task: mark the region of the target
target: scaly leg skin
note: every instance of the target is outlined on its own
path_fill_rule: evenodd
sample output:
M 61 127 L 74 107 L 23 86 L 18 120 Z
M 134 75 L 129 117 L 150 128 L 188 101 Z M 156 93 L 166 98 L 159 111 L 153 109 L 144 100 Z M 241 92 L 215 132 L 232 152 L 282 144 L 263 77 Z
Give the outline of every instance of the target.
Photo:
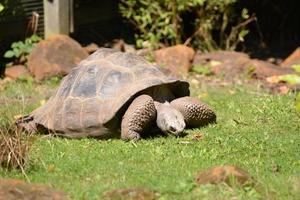
M 136 98 L 133 101 L 128 108 L 123 117 L 121 124 L 121 138 L 124 140 L 139 140 L 141 136 L 147 129 L 150 126 L 151 122 L 155 121 L 156 117 L 156 108 L 155 110 L 154 100 L 148 95 L 141 95 Z
M 198 100 L 198 99 L 190 97 L 184 97 L 173 100 L 170 104 L 177 109 L 183 114 L 186 124 L 189 127 L 198 127 L 207 125 L 207 124 L 216 122 L 216 116 L 214 112 L 210 107 L 203 103 Z

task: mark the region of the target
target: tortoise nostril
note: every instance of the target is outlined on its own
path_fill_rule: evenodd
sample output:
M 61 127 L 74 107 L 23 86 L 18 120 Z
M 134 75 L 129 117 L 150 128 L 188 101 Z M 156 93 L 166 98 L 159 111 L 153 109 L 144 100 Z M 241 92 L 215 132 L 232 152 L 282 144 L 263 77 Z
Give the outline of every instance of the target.
M 176 132 L 177 131 L 175 127 L 171 126 L 170 125 L 169 130 L 172 132 Z

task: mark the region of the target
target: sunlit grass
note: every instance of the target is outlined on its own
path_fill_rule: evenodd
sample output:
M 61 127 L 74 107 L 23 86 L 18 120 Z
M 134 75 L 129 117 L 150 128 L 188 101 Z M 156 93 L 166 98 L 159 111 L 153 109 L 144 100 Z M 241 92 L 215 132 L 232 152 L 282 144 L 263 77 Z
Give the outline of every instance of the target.
M 163 137 L 144 140 L 134 143 L 117 140 L 100 141 L 93 139 L 72 140 L 61 138 L 39 136 L 30 153 L 30 161 L 25 170 L 27 175 L 31 182 L 43 183 L 64 191 L 75 199 L 98 199 L 105 191 L 119 188 L 142 187 L 148 188 L 159 193 L 161 199 L 297 199 L 300 195 L 300 118 L 294 107 L 294 94 L 283 96 L 269 95 L 260 91 L 252 91 L 247 88 L 228 87 L 216 89 L 209 87 L 193 87 L 192 96 L 202 96 L 204 101 L 213 107 L 217 114 L 218 123 L 201 129 L 187 130 L 188 135 L 182 138 L 168 137 Z M 44 93 L 58 84 L 54 81 L 42 84 L 37 84 L 33 82 L 24 81 L 7 85 L 5 90 L 1 91 L 1 99 L 6 99 L 7 103 L 1 104 L 0 113 L 0 123 L 4 124 L 13 120 L 14 116 L 27 113 L 39 106 L 41 101 L 50 95 Z M 231 188 L 225 185 L 212 186 L 214 185 L 195 186 L 195 176 L 197 172 L 214 166 L 230 164 L 239 166 L 247 170 L 256 179 L 258 184 L 253 188 Z M 0 170 L 1 177 L 25 179 L 22 173 L 16 170 L 10 171 Z M 193 140 L 193 135 L 200 135 L 204 136 L 198 140 Z

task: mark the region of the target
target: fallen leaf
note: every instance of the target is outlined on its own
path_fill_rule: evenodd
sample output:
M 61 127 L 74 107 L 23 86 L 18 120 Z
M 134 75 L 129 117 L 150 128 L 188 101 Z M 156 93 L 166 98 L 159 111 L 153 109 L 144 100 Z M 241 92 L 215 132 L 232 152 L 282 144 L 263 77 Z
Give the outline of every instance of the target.
M 280 76 L 269 76 L 271 77 L 267 77 L 266 80 L 269 84 L 270 83 L 275 84 L 280 82 L 281 81 L 279 77 Z
M 15 121 L 16 120 L 22 117 L 24 115 L 18 114 L 14 116 Z
M 227 91 L 231 94 L 234 94 L 237 93 L 233 90 L 232 90 Z
M 49 166 L 48 164 L 47 171 L 47 172 L 51 172 L 55 171 L 55 167 L 56 168 L 54 164 L 50 164 Z
M 46 100 L 44 99 L 40 101 L 40 105 L 44 105 L 46 102 Z
M 287 75 L 283 75 L 279 76 L 280 81 L 286 82 L 290 84 L 300 84 L 300 76 L 296 74 L 285 74 Z
M 197 141 L 202 140 L 204 137 L 205 136 L 201 133 L 197 133 L 199 134 L 196 134 L 192 136 L 192 140 Z
M 220 61 L 212 60 L 211 60 L 209 64 L 211 64 L 209 65 L 213 67 L 221 64 L 222 64 Z
M 198 98 L 204 98 L 208 96 L 208 93 L 204 92 L 206 93 L 202 93 L 198 95 Z

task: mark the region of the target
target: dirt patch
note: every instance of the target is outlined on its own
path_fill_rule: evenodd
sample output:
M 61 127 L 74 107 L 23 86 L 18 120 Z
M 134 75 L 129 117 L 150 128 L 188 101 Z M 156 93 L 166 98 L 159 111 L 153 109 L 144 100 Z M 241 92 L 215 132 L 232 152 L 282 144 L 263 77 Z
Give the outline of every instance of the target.
M 227 166 L 218 166 L 201 172 L 197 174 L 196 179 L 197 184 L 201 185 L 206 184 L 214 184 L 225 183 L 231 186 L 238 185 L 243 186 L 248 185 L 252 185 L 254 184 L 254 180 L 247 171 L 238 167 L 230 165 L 225 165 Z
M 110 191 L 104 193 L 102 199 L 109 200 L 153 200 L 157 199 L 157 195 L 153 192 L 147 189 L 143 188 L 133 188 L 129 189 L 118 189 Z
M 21 180 L 11 179 L 0 179 L 0 200 L 17 200 L 15 199 L 22 200 L 32 200 L 36 199 L 41 200 L 69 200 L 70 198 L 64 193 L 56 190 L 47 186 L 40 184 L 35 184 L 27 183 Z

